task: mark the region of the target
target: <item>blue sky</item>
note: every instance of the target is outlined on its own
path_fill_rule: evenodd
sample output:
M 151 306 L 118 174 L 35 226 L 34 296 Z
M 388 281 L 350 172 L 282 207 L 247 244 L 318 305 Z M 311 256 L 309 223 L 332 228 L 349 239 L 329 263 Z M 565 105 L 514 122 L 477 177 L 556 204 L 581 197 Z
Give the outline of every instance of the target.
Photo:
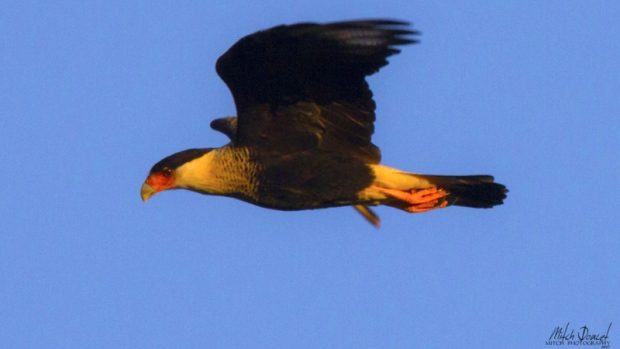
M 6 1 L 0 14 L 0 131 L 2 169 L 0 195 L 0 348 L 497 348 L 542 348 L 555 326 L 588 327 L 601 333 L 612 322 L 610 341 L 619 341 L 620 301 L 619 235 L 620 64 L 620 4 L 600 1 L 408 2 L 387 0 L 351 2 L 303 1 L 295 2 L 196 1 Z M 412 171 L 436 174 L 492 174 L 511 189 L 505 205 L 489 210 L 453 208 L 417 215 L 379 207 L 384 226 L 376 231 L 349 208 L 294 212 L 269 211 L 234 200 L 180 191 L 162 193 L 143 205 L 138 190 L 151 165 L 165 156 L 185 148 L 223 145 L 226 137 L 207 128 L 211 118 L 235 114 L 230 94 L 213 70 L 217 57 L 243 35 L 278 24 L 305 21 L 326 21 L 374 17 L 410 20 L 423 32 L 422 44 L 407 47 L 370 81 L 378 105 L 375 143 L 382 147 L 384 164 Z

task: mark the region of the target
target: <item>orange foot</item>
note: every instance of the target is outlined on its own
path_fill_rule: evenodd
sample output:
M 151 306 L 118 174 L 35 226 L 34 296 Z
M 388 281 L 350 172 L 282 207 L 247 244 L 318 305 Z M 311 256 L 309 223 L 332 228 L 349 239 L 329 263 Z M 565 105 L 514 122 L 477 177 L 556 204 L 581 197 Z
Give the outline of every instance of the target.
M 417 190 L 413 188 L 410 192 L 392 189 L 378 188 L 388 196 L 398 200 L 398 202 L 389 205 L 393 206 L 411 213 L 419 213 L 428 211 L 433 209 L 446 207 L 449 203 L 444 198 L 449 194 L 441 189 L 437 189 L 435 186 L 430 188 Z

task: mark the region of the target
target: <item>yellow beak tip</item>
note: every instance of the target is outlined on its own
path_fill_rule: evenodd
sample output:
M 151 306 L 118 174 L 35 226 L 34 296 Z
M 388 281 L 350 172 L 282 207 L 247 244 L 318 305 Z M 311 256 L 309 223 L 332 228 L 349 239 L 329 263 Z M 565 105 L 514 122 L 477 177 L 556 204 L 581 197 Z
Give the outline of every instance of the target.
M 145 183 L 144 183 L 141 188 L 141 192 L 140 193 L 142 201 L 145 202 L 149 200 L 156 192 L 151 186 Z

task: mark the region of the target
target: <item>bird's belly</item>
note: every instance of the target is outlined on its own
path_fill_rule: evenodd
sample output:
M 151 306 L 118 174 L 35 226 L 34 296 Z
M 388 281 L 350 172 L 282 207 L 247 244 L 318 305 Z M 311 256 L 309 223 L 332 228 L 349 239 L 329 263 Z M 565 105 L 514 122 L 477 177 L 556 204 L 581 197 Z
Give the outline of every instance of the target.
M 259 177 L 255 203 L 264 207 L 283 210 L 295 210 L 312 209 L 356 204 L 359 200 L 358 193 L 373 183 L 374 178 L 369 166 L 358 160 L 329 155 L 331 156 L 300 156 L 290 159 L 285 159 L 272 164 L 266 163 Z

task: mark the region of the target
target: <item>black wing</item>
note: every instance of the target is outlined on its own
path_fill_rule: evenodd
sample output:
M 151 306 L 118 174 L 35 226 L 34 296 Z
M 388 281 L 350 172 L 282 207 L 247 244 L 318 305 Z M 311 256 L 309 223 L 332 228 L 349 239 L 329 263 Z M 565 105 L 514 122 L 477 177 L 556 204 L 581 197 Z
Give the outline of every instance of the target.
M 348 154 L 369 162 L 379 162 L 380 150 L 370 142 L 373 128 L 375 104 L 365 79 L 387 63 L 387 56 L 400 52 L 395 46 L 417 42 L 410 37 L 418 32 L 408 29 L 408 23 L 389 20 L 368 20 L 322 24 L 305 23 L 286 26 L 279 26 L 244 37 L 219 58 L 216 67 L 218 73 L 232 91 L 238 114 L 238 122 L 234 144 L 253 146 L 280 152 L 295 151 L 315 148 Z

